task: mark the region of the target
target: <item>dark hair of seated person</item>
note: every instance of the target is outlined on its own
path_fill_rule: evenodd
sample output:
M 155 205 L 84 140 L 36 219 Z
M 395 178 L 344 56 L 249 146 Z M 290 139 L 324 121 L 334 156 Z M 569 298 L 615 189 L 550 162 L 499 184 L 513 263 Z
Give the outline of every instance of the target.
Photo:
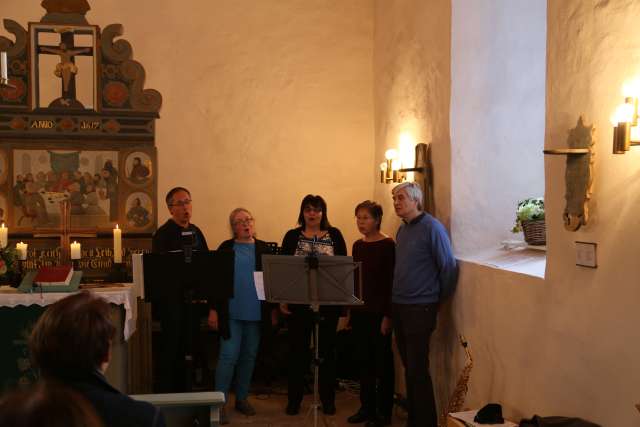
M 83 396 L 69 388 L 55 382 L 42 380 L 29 389 L 13 391 L 5 395 L 0 402 L 0 427 L 104 427 L 102 422 L 96 413 L 93 407 Z
M 65 379 L 73 379 L 77 377 L 83 377 L 89 373 L 101 368 L 102 364 L 109 360 L 110 347 L 116 331 L 111 321 L 109 304 L 103 299 L 94 296 L 88 292 L 84 291 L 65 298 L 49 306 L 39 318 L 31 334 L 29 344 L 32 360 L 44 378 Z

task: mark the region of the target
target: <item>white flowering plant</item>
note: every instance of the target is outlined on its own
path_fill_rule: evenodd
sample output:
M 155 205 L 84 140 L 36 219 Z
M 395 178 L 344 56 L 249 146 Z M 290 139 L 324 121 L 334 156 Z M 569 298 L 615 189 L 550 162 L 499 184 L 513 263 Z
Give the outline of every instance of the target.
M 522 231 L 522 222 L 524 221 L 541 220 L 545 218 L 545 213 L 544 200 L 541 196 L 537 198 L 528 198 L 518 202 L 516 213 L 516 219 L 515 224 L 511 231 L 515 233 Z

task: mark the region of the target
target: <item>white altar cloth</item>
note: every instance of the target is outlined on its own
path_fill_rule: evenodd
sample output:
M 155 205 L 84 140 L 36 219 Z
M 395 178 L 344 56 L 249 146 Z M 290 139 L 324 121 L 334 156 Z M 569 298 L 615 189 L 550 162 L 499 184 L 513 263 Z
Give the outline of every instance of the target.
M 111 304 L 124 306 L 125 312 L 124 330 L 123 331 L 125 341 L 127 341 L 136 330 L 137 318 L 137 307 L 134 286 L 126 283 L 124 287 L 95 288 L 88 290 Z M 0 307 L 9 307 L 38 305 L 43 307 L 52 304 L 61 299 L 71 294 L 69 293 L 42 293 L 38 292 L 30 293 L 22 293 L 13 288 L 2 286 L 0 289 Z

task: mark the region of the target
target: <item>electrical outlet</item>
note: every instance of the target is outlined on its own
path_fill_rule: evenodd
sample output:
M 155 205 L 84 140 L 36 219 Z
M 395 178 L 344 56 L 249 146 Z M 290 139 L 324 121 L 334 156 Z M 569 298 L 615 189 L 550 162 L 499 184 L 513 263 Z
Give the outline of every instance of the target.
M 597 268 L 597 255 L 596 251 L 597 245 L 596 243 L 584 242 L 579 242 L 575 241 L 576 249 L 576 265 L 581 266 L 593 268 Z

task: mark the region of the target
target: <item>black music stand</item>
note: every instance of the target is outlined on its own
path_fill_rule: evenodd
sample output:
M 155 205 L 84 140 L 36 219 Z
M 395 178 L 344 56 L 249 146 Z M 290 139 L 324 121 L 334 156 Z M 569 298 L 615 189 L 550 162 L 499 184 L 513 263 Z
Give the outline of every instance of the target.
M 181 350 L 178 346 L 181 340 L 184 344 L 185 378 L 185 387 L 187 391 L 192 391 L 193 371 L 193 359 L 194 339 L 200 323 L 194 314 L 194 305 L 214 301 L 223 301 L 233 297 L 234 255 L 232 251 L 194 251 L 188 263 L 182 251 L 161 254 L 144 254 L 143 259 L 145 300 L 152 303 L 158 311 L 163 328 L 164 342 L 173 342 L 175 351 Z M 164 384 L 165 392 L 174 392 L 179 390 L 170 390 L 175 384 Z M 168 371 L 161 375 L 171 375 Z
M 319 356 L 319 323 L 320 319 L 319 308 L 323 305 L 341 306 L 361 305 L 365 303 L 354 295 L 354 287 L 358 290 L 358 294 L 362 295 L 361 274 L 354 274 L 360 267 L 361 263 L 353 261 L 352 257 L 344 256 L 325 256 L 311 255 L 306 257 L 296 256 L 263 255 L 262 260 L 265 297 L 268 302 L 279 303 L 304 304 L 310 305 L 314 313 L 314 375 L 313 402 L 306 415 L 305 420 L 313 414 L 313 426 L 318 426 L 318 411 L 320 407 L 318 388 L 319 384 L 319 367 L 322 362 Z M 324 424 L 328 426 L 327 420 L 323 417 Z

